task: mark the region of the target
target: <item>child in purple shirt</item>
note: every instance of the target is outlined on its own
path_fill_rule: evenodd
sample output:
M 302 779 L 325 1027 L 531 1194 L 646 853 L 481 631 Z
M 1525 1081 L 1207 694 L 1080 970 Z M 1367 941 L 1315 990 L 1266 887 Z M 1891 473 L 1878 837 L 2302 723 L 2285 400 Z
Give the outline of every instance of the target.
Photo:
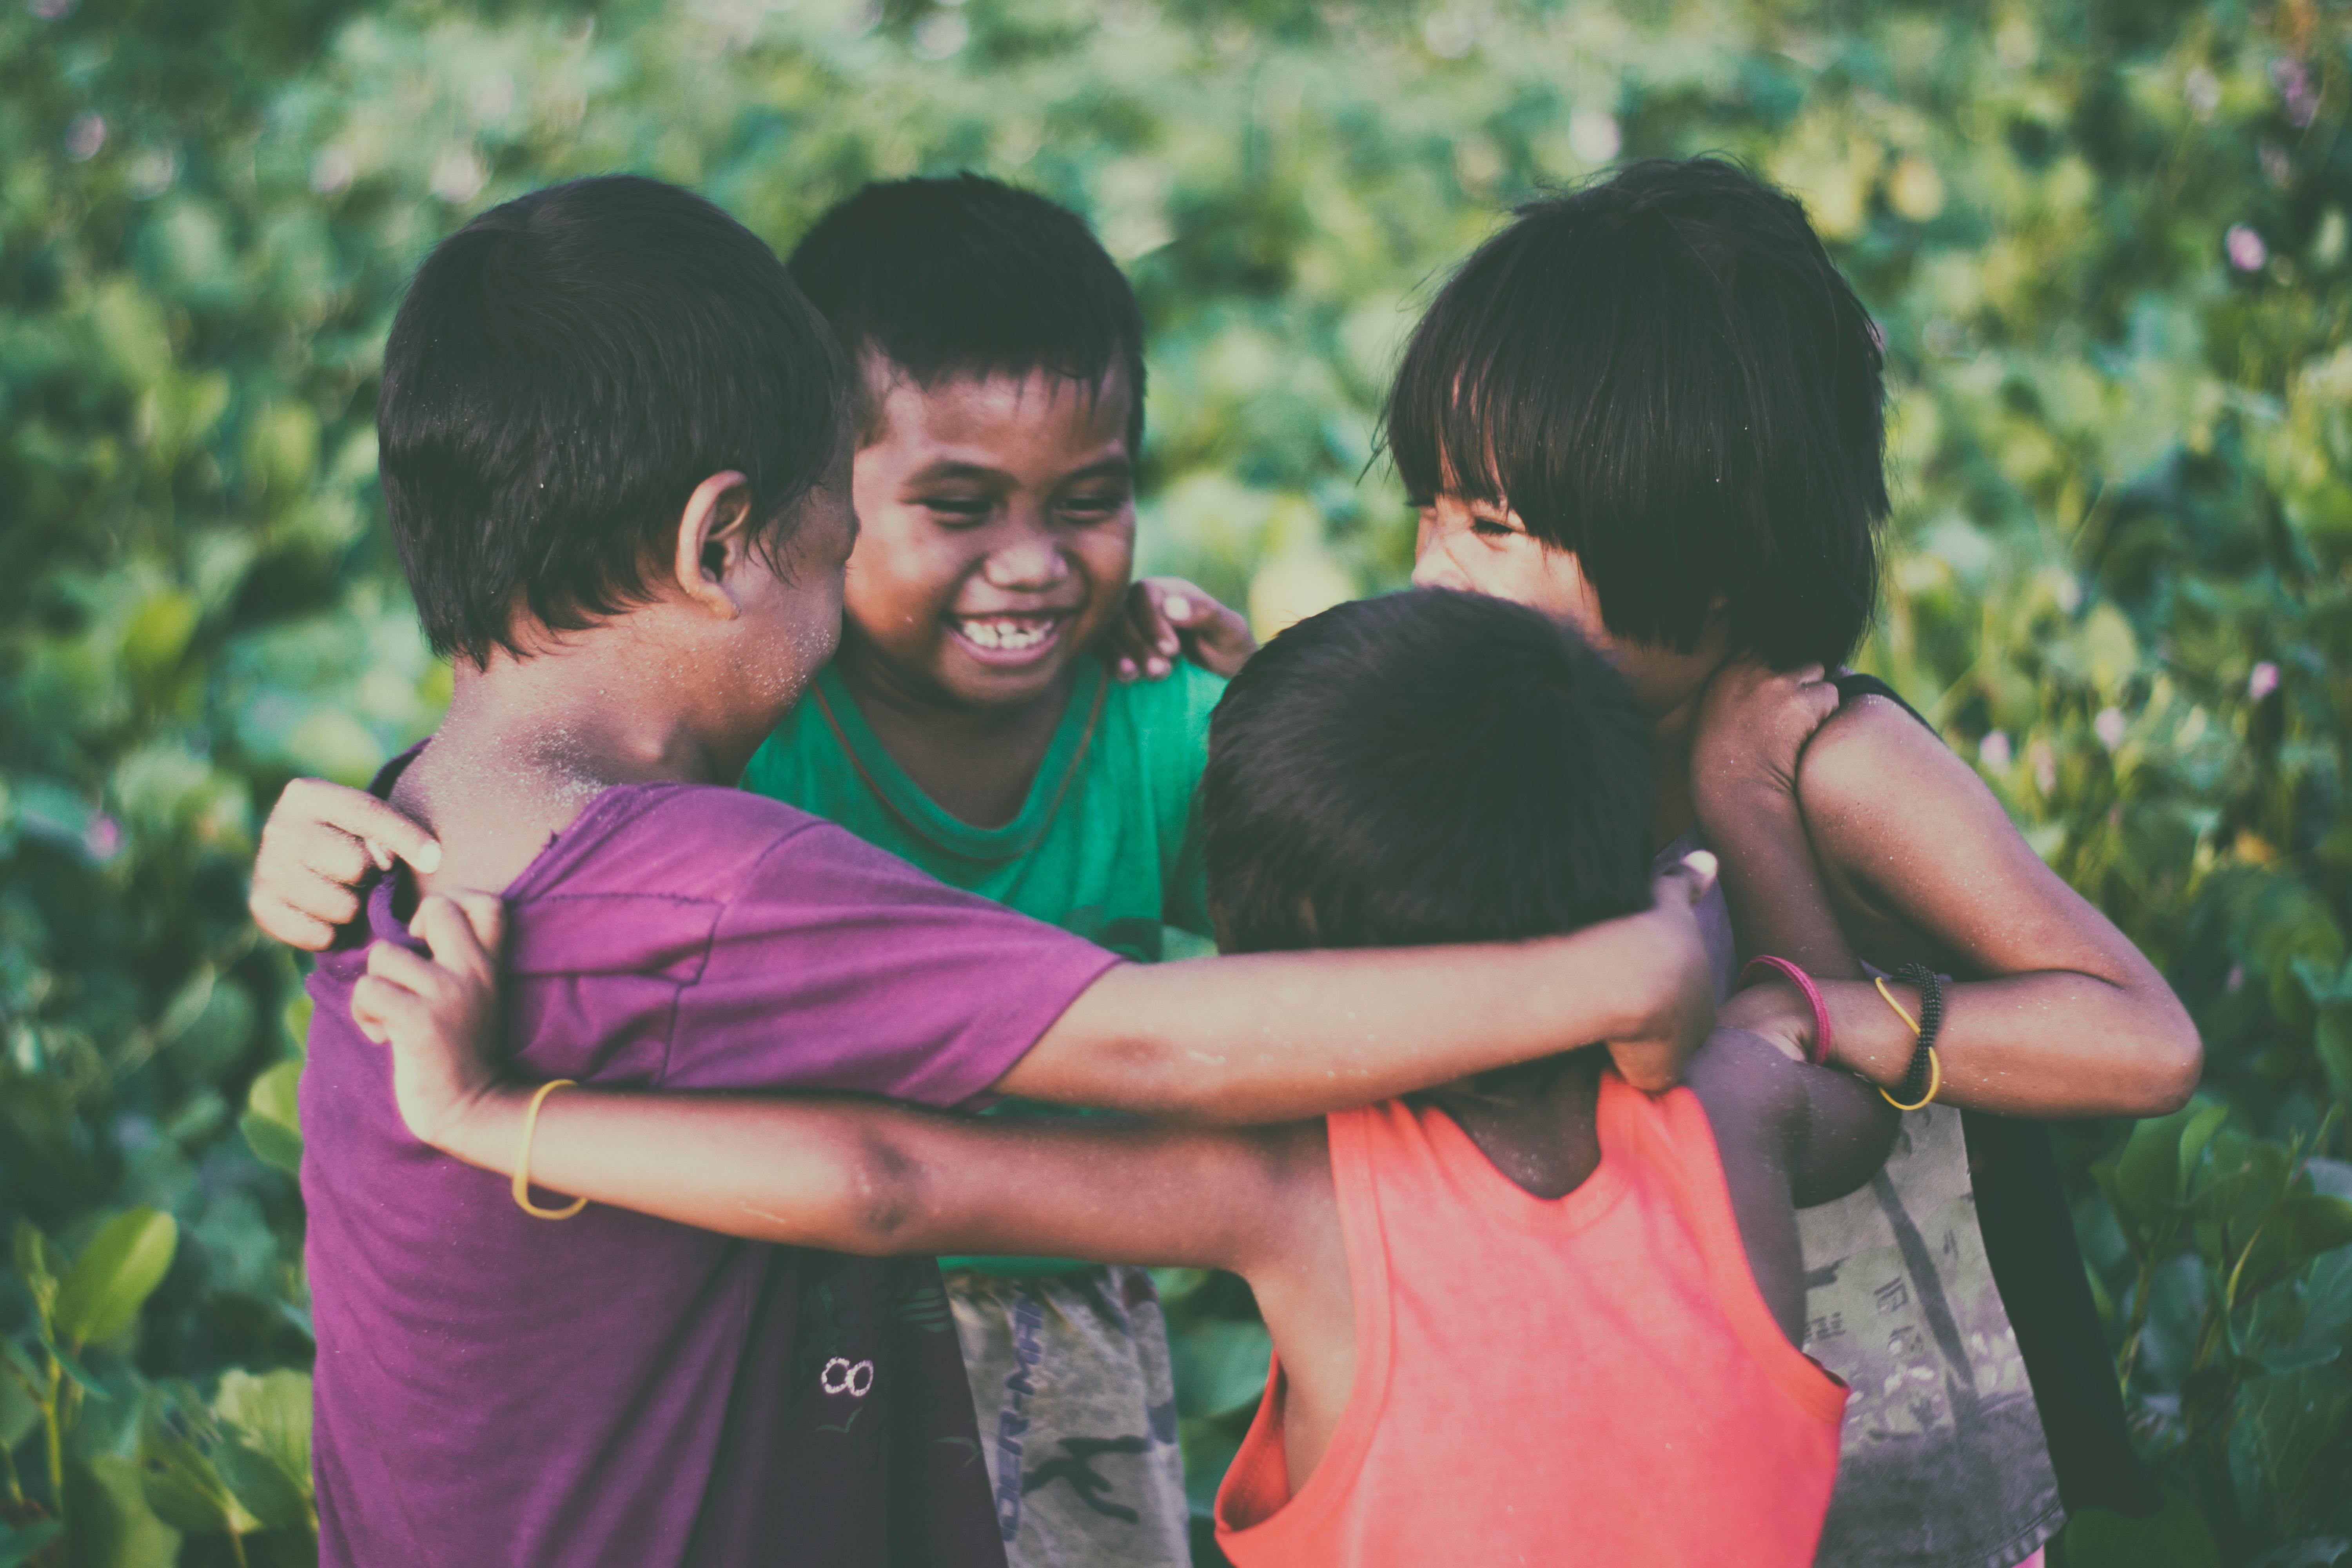
M 318 1331 L 316 1461 L 325 1564 L 1000 1563 L 1002 1553 L 936 1267 L 747 1243 L 599 1208 L 575 1216 L 425 1150 L 392 1112 L 392 1066 L 351 1021 L 364 941 L 392 953 L 420 893 L 503 892 L 511 932 L 506 1035 L 530 1072 L 635 1089 L 840 1089 L 954 1107 L 992 1093 L 1231 1122 L 1313 1116 L 1601 1038 L 1637 1086 L 1670 1084 L 1713 1013 L 1692 901 L 1704 878 L 1668 877 L 1654 909 L 1561 938 L 1437 951 L 1264 955 L 1147 968 L 944 886 L 791 807 L 723 788 L 835 647 L 855 517 L 847 502 L 849 381 L 836 344 L 764 245 L 700 199 L 651 181 L 609 177 L 542 190 L 476 218 L 420 268 L 388 341 L 378 420 L 390 525 L 427 633 L 456 668 L 444 726 L 375 784 L 440 846 L 420 876 L 394 870 L 320 967 L 303 1102 L 310 1278 Z

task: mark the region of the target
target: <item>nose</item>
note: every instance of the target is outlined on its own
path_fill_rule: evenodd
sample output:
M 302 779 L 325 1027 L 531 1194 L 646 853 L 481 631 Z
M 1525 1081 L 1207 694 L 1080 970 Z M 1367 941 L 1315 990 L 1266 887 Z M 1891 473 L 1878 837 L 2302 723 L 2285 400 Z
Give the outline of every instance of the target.
M 982 576 L 992 586 L 1009 591 L 1038 591 L 1057 585 L 1071 574 L 1071 567 L 1051 530 L 1040 521 L 1016 516 L 1005 521 L 1003 536 L 994 543 L 982 565 Z
M 1416 556 L 1411 580 L 1414 586 L 1466 589 L 1471 585 L 1444 546 L 1442 531 L 1437 527 L 1433 510 L 1422 510 L 1417 529 Z

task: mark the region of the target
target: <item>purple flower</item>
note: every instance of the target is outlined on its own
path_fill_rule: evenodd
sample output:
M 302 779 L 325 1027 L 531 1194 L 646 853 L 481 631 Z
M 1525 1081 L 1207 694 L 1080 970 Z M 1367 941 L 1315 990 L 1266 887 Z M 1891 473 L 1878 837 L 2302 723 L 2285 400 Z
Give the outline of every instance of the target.
M 2280 91 L 2289 121 L 2298 127 L 2307 126 L 2315 115 L 2318 100 L 2307 69 L 2301 61 L 2286 57 L 2273 61 L 2270 69 L 2272 79 Z
M 2239 270 L 2251 273 L 2260 270 L 2268 260 L 2267 246 L 2258 232 L 2247 226 L 2242 224 L 2230 226 L 2225 237 L 2225 248 L 2231 264 Z
M 94 860 L 104 862 L 111 859 L 121 847 L 123 836 L 119 823 L 110 816 L 100 813 L 91 818 L 82 836 L 82 846 Z
M 2274 662 L 2265 660 L 2256 663 L 2251 671 L 2247 688 L 2248 696 L 2251 700 L 2260 702 L 2278 689 L 2281 679 L 2279 668 Z

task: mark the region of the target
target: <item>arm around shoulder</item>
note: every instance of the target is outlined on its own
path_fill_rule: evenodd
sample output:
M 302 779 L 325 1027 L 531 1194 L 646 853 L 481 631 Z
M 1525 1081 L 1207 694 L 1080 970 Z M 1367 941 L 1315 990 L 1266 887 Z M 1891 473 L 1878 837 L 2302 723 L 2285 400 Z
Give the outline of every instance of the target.
M 1988 786 L 1933 733 L 1885 698 L 1866 697 L 1846 704 L 1815 736 L 1800 764 L 1799 793 L 1808 835 L 1832 880 L 1887 923 L 1911 931 L 1957 968 L 1961 982 L 1948 988 L 1945 1025 L 1938 1044 L 1950 1100 L 1967 1107 L 2026 1116 L 2153 1115 L 2184 1104 L 2201 1073 L 2201 1042 L 2184 1007 L 2137 947 L 2035 855 Z M 1910 1032 L 1866 984 L 1830 984 L 1840 1061 L 1880 1083 L 1896 1081 L 1911 1052 Z

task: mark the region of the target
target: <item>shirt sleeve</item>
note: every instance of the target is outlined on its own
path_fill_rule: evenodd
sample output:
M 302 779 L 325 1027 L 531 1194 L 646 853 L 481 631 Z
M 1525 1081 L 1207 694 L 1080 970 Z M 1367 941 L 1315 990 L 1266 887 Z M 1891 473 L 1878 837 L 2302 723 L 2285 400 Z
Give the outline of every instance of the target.
M 815 823 L 769 846 L 719 916 L 699 979 L 681 988 L 661 1086 L 672 1089 L 765 1088 L 869 1092 L 939 1106 L 960 1105 L 985 1093 L 1118 957 L 1079 938 L 941 883 L 831 824 Z

